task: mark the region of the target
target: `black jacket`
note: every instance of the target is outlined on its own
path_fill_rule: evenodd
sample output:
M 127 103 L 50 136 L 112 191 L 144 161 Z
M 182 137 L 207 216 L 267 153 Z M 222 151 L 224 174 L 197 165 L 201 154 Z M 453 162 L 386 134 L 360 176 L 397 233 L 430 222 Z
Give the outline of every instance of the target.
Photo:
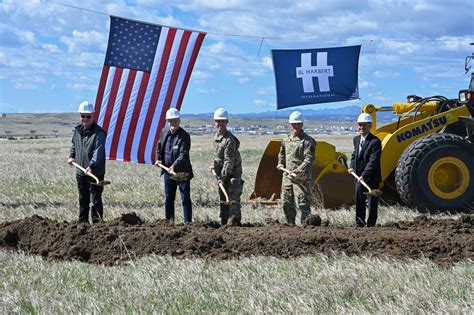
M 171 160 L 175 172 L 180 172 L 189 173 L 190 177 L 190 180 L 193 176 L 193 172 L 189 154 L 191 143 L 190 136 L 183 128 L 179 128 L 176 132 L 176 135 L 172 144 Z M 170 134 L 168 129 L 162 129 L 160 136 L 159 141 L 156 148 L 156 160 L 160 160 L 164 164 L 165 156 L 165 149 L 167 138 Z M 164 170 L 162 170 L 163 175 Z
M 75 127 L 72 139 L 69 158 L 75 158 L 76 163 L 85 168 L 90 167 L 93 174 L 100 177 L 105 174 L 105 166 L 106 154 L 105 149 L 106 133 L 95 121 L 90 127 L 86 129 L 80 124 Z M 83 171 L 77 169 L 77 174 L 80 175 L 86 176 Z
M 360 135 L 353 138 L 354 149 L 351 160 L 351 168 L 353 168 L 358 176 L 362 176 L 367 184 L 374 189 L 374 188 L 378 188 L 381 181 L 381 168 L 380 164 L 381 152 L 381 141 L 377 137 L 370 133 L 367 136 L 362 148 L 361 154 L 359 154 L 359 145 L 361 137 Z

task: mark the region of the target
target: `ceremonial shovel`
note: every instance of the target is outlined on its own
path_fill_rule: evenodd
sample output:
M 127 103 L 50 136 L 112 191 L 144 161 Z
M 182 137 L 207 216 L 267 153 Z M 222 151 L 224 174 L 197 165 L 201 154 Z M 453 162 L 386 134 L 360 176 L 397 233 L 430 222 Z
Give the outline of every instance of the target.
M 184 181 L 188 179 L 189 178 L 189 174 L 184 172 L 179 172 L 177 173 L 171 170 L 167 167 L 159 163 L 158 166 L 162 168 L 170 174 L 172 179 L 176 181 Z
M 92 184 L 98 186 L 105 186 L 110 184 L 110 181 L 99 181 L 99 179 L 94 175 L 90 172 L 86 171 L 86 169 L 85 169 L 79 165 L 75 162 L 72 162 L 73 165 L 84 172 L 87 175 L 91 177 L 95 180 L 95 184 L 94 182 L 90 184 Z
M 226 199 L 226 204 L 230 204 L 230 201 L 227 193 L 222 183 L 220 183 L 218 184 Z M 212 174 L 213 174 L 218 181 L 219 181 L 219 178 L 216 173 L 214 169 L 211 169 Z
M 363 185 L 368 189 L 368 192 L 365 192 L 364 194 L 375 197 L 382 195 L 382 191 L 379 189 L 371 189 L 365 181 L 360 179 L 360 177 L 358 176 L 353 172 L 350 173 Z

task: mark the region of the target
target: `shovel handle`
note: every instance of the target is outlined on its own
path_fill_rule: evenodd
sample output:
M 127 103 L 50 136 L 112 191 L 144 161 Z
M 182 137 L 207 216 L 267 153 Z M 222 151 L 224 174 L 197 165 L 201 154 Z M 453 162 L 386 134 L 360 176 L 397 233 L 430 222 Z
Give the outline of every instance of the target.
M 363 185 L 367 188 L 370 193 L 372 190 L 364 180 L 360 180 L 362 179 L 357 175 L 356 176 L 355 172 L 351 172 L 352 175 Z
M 291 175 L 293 172 L 283 167 L 280 167 L 279 169 L 284 172 L 289 174 L 291 177 Z
M 171 169 L 167 167 L 160 163 L 157 165 L 162 168 L 170 174 L 172 175 L 176 174 L 175 172 L 170 170 Z
M 230 201 L 227 193 L 222 183 L 218 183 L 219 187 L 223 193 L 226 199 L 226 202 L 229 203 Z M 219 180 L 217 175 L 214 169 L 211 169 L 212 173 L 216 178 L 218 180 Z
M 87 175 L 93 178 L 96 182 L 96 184 L 100 184 L 98 183 L 100 182 L 98 178 L 90 172 L 89 172 L 81 166 L 75 162 L 72 162 L 73 165 L 84 172 Z

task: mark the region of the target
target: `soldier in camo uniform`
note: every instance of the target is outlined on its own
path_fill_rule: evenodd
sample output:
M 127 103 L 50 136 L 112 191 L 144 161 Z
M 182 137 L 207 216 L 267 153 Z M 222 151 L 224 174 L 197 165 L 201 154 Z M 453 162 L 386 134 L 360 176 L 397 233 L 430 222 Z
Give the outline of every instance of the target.
M 241 211 L 240 198 L 242 191 L 244 181 L 241 179 L 242 169 L 241 157 L 239 151 L 240 142 L 231 132 L 227 130 L 228 118 L 228 114 L 225 109 L 220 108 L 215 111 L 214 116 L 215 126 L 217 131 L 214 140 L 215 154 L 213 164 L 210 168 L 216 172 L 218 179 L 218 183 L 223 184 L 231 202 L 227 205 L 224 193 L 219 188 L 220 204 L 220 212 L 221 224 L 241 225 Z
M 287 137 L 282 140 L 278 160 L 277 169 L 281 170 L 283 167 L 291 173 L 284 172 L 283 175 L 281 196 L 283 201 L 283 209 L 288 223 L 294 225 L 298 208 L 301 213 L 301 224 L 310 213 L 310 185 L 312 176 L 311 171 L 315 155 L 315 140 L 303 131 L 303 115 L 298 111 L 290 113 L 289 122 L 291 126 L 291 132 Z

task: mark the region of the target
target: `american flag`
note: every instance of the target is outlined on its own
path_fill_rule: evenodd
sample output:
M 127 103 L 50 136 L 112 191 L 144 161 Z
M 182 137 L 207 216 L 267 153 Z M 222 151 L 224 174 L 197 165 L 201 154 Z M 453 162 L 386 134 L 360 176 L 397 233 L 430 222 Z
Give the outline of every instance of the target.
M 171 106 L 180 110 L 189 79 L 200 48 L 206 33 L 180 29 L 157 25 L 111 16 L 111 22 L 109 38 L 106 56 L 102 72 L 95 104 L 97 122 L 107 131 L 106 146 L 107 159 L 150 164 L 154 163 L 156 145 L 161 130 L 165 124 L 165 113 Z

